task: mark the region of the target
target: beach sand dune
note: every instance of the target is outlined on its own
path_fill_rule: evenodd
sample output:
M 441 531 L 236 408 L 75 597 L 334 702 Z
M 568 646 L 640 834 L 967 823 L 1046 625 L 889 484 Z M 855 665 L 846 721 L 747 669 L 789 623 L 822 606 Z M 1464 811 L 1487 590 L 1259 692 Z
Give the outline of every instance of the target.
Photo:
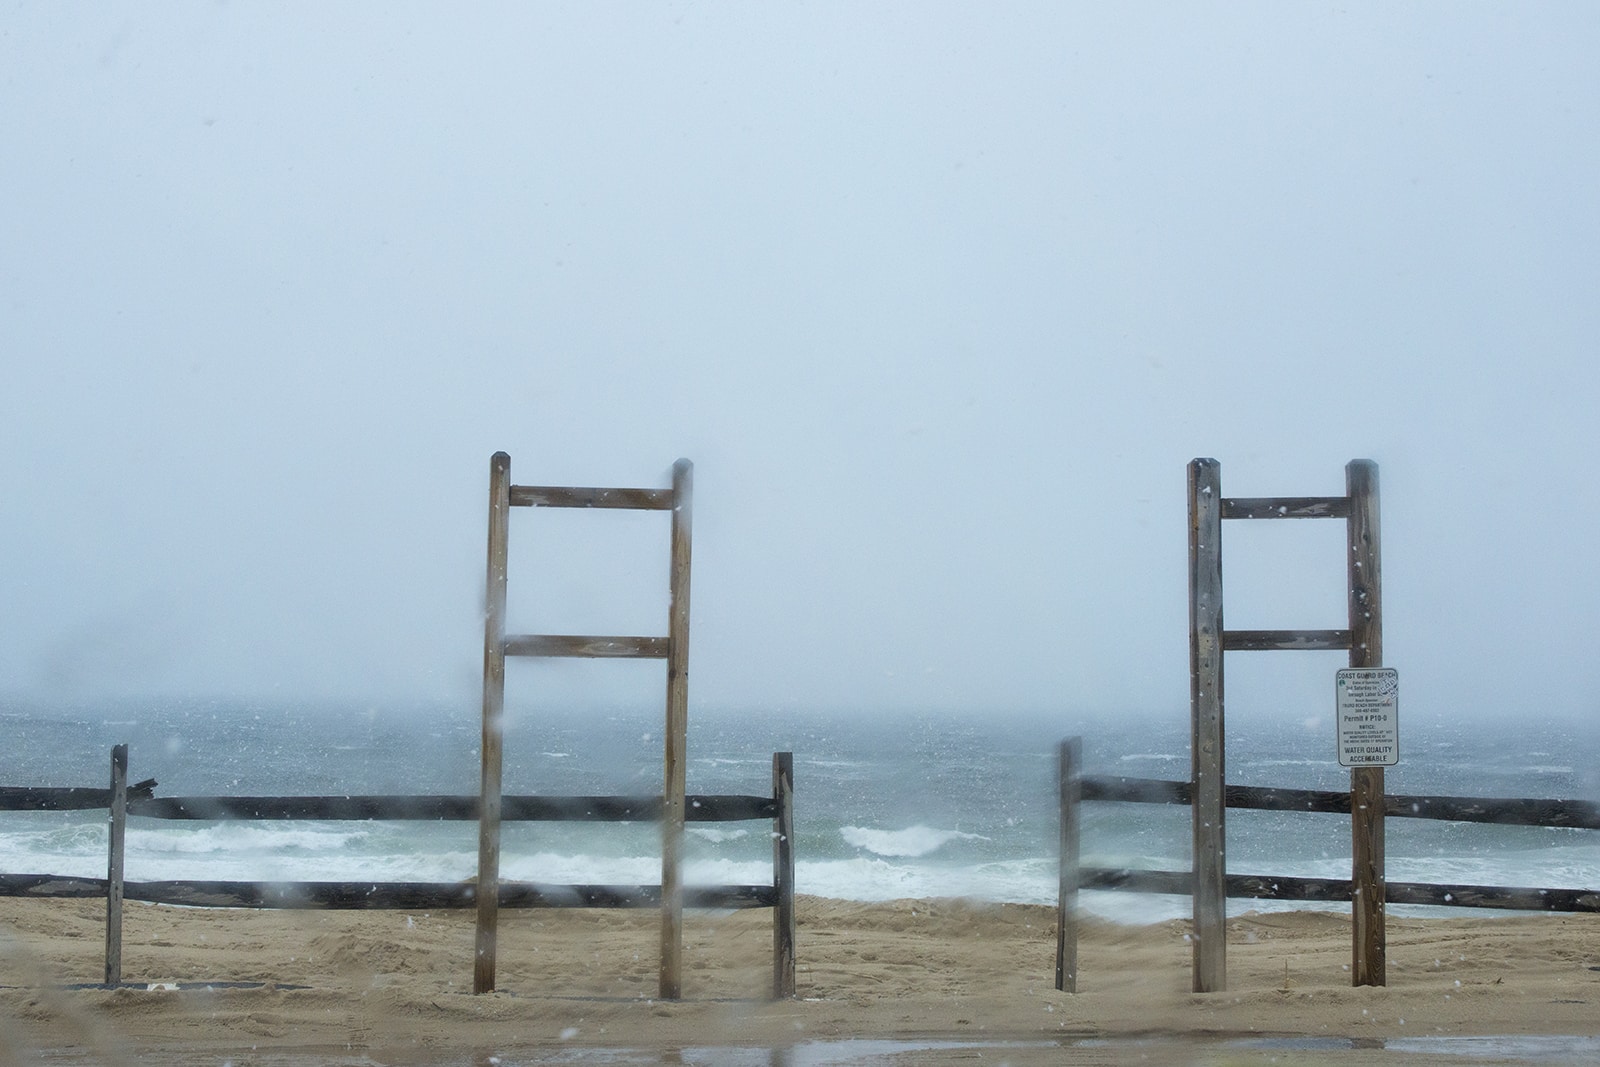
M 95 901 L 3 899 L 0 906 L 0 1066 L 40 1062 L 293 1064 L 738 1063 L 1391 1063 L 1596 1062 L 1600 1048 L 1600 919 L 1584 915 L 1389 920 L 1388 987 L 1351 988 L 1349 916 L 1309 912 L 1254 914 L 1229 920 L 1228 992 L 1193 995 L 1186 921 L 1128 925 L 1089 921 L 1082 934 L 1078 994 L 1054 990 L 1054 909 L 948 900 L 860 903 L 801 897 L 797 999 L 771 1002 L 771 912 L 691 913 L 686 920 L 684 999 L 656 1001 L 659 927 L 654 912 L 514 910 L 502 914 L 497 993 L 471 996 L 472 913 L 200 910 L 130 904 L 125 918 L 123 989 L 90 988 L 103 974 L 104 905 Z

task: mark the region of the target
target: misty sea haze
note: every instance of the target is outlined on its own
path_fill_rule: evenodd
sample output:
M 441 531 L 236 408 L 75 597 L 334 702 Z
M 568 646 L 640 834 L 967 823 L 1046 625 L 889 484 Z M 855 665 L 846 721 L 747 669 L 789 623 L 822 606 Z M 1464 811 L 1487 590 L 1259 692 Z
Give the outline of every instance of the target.
M 1005 715 L 696 712 L 690 718 L 688 791 L 768 794 L 772 751 L 794 752 L 799 892 L 857 900 L 960 895 L 994 901 L 1054 903 L 1057 877 L 1056 744 L 1069 734 L 1083 737 L 1086 772 L 1179 780 L 1188 777 L 1188 714 L 1183 710 L 1134 718 Z M 0 767 L 3 785 L 104 786 L 112 744 L 130 743 L 130 780 L 158 779 L 157 795 L 475 794 L 479 785 L 476 712 L 459 708 L 396 710 L 208 704 L 46 709 L 11 705 L 0 707 L 7 748 Z M 182 823 L 134 819 L 127 835 L 129 880 L 192 879 L 449 881 L 475 875 L 476 829 L 473 823 L 301 822 Z M 1594 730 L 1573 724 L 1488 720 L 1467 725 L 1417 719 L 1402 724 L 1402 763 L 1386 775 L 1389 793 L 1600 799 L 1600 747 Z M 504 790 L 509 794 L 660 794 L 660 713 L 624 711 L 537 715 L 508 712 Z M 1391 880 L 1600 889 L 1600 838 L 1596 832 L 1390 819 L 1387 872 Z M 651 824 L 507 824 L 502 861 L 505 878 L 556 883 L 650 883 L 659 880 L 659 835 Z M 1347 817 L 1239 811 L 1228 814 L 1229 871 L 1347 878 L 1350 871 Z M 1294 788 L 1348 789 L 1348 772 L 1336 764 L 1331 713 L 1310 720 L 1229 722 L 1229 781 Z M 1190 862 L 1188 808 L 1093 803 L 1084 809 L 1083 859 L 1087 865 L 1185 869 Z M 104 876 L 103 813 L 0 813 L 0 871 Z M 770 827 L 761 823 L 691 824 L 685 874 L 690 884 L 771 882 Z M 1088 912 L 1123 921 L 1154 921 L 1188 914 L 1185 898 L 1090 891 L 1082 900 Z M 1284 906 L 1267 902 L 1231 901 L 1230 913 Z

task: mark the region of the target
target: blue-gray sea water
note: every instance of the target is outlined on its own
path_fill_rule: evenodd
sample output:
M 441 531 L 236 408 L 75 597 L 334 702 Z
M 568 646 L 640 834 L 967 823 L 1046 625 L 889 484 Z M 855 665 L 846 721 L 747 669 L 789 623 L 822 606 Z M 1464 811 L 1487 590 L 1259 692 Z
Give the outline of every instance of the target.
M 1182 780 L 1189 774 L 1187 712 L 1182 710 L 1116 719 L 1008 715 L 692 712 L 687 777 L 690 793 L 770 793 L 772 752 L 794 752 L 798 891 L 858 901 L 955 895 L 1010 902 L 1054 903 L 1057 883 L 1056 750 L 1063 736 L 1082 736 L 1087 773 Z M 479 783 L 479 723 L 473 706 L 406 709 L 154 703 L 111 708 L 0 705 L 0 785 L 105 786 L 112 744 L 130 744 L 130 780 L 158 779 L 157 795 L 476 794 Z M 477 831 L 473 823 L 315 822 L 192 823 L 134 819 L 127 835 L 128 879 L 454 881 L 475 875 Z M 1406 721 L 1400 764 L 1386 772 L 1389 793 L 1600 799 L 1600 729 L 1582 723 L 1499 720 L 1489 723 Z M 1386 833 L 1390 880 L 1600 889 L 1600 832 L 1391 819 Z M 511 714 L 504 743 L 507 794 L 660 794 L 662 761 L 660 713 Z M 560 883 L 644 884 L 659 880 L 659 834 L 652 824 L 507 824 L 501 875 L 510 879 Z M 1349 819 L 1341 816 L 1234 811 L 1228 821 L 1228 869 L 1239 873 L 1349 877 Z M 1309 721 L 1229 723 L 1228 769 L 1231 782 L 1295 788 L 1348 789 L 1349 772 L 1337 765 L 1331 715 Z M 1188 808 L 1093 803 L 1084 809 L 1083 860 L 1088 865 L 1184 869 L 1190 864 Z M 106 857 L 105 815 L 86 813 L 0 813 L 0 872 L 104 876 Z M 771 882 L 770 825 L 758 823 L 692 824 L 685 873 L 691 885 Z M 1092 891 L 1082 901 L 1088 911 L 1122 921 L 1151 921 L 1188 914 L 1183 898 Z M 1233 912 L 1274 906 L 1234 900 Z

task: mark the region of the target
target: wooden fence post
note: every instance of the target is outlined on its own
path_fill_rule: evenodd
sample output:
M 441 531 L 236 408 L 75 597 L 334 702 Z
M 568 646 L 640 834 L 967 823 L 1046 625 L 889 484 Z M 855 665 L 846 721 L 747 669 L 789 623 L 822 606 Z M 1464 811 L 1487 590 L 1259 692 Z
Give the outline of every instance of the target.
M 1384 846 L 1385 790 L 1383 766 L 1351 767 L 1353 964 L 1352 985 L 1386 986 L 1386 883 Z M 1378 480 L 1377 464 L 1369 460 L 1351 460 L 1346 469 L 1350 512 L 1348 520 L 1350 667 L 1374 668 L 1383 666 Z
M 691 553 L 692 463 L 680 458 L 673 466 L 673 503 L 671 513 L 670 599 L 667 662 L 666 730 L 664 740 L 663 850 L 661 899 L 662 915 L 659 994 L 662 999 L 679 999 L 682 989 L 682 927 L 683 893 L 681 867 L 686 798 L 687 683 Z
M 1192 805 L 1193 835 L 1193 992 L 1214 992 L 1226 989 L 1226 948 L 1225 763 L 1220 463 L 1213 459 L 1195 459 L 1189 466 L 1189 531 Z
M 128 744 L 119 744 L 112 748 L 110 775 L 106 937 L 105 952 L 104 984 L 108 987 L 120 986 L 124 891 L 124 865 L 127 798 Z
M 1078 897 L 1080 860 L 1081 738 L 1071 738 L 1061 742 L 1059 750 L 1059 877 L 1055 989 L 1071 993 L 1077 993 Z
M 498 451 L 491 459 L 487 561 L 481 751 L 481 784 L 479 802 L 479 851 L 476 893 L 476 922 L 473 990 L 476 995 L 495 990 L 499 888 L 500 837 L 502 805 L 503 721 L 505 674 L 505 625 L 510 493 L 510 456 Z
M 791 752 L 780 752 L 773 755 L 773 793 L 777 808 L 773 838 L 774 882 L 777 899 L 774 912 L 773 999 L 794 998 L 796 990 L 796 922 L 794 888 L 793 756 Z

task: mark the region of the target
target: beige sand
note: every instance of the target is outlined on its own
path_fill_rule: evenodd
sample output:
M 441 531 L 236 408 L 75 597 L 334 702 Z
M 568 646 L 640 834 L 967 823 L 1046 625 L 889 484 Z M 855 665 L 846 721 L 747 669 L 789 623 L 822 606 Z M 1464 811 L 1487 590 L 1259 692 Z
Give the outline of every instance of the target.
M 126 919 L 124 980 L 137 983 L 264 982 L 265 988 L 216 990 L 64 989 L 103 976 L 103 903 L 0 899 L 0 1066 L 35 1062 L 461 1064 L 569 1062 L 686 1063 L 1260 1063 L 1525 1062 L 1539 1052 L 1515 1047 L 1498 1060 L 1476 1045 L 1431 1048 L 1394 1040 L 1465 1035 L 1595 1035 L 1600 1022 L 1600 916 L 1542 916 L 1389 920 L 1388 988 L 1350 988 L 1348 917 L 1323 913 L 1252 915 L 1229 922 L 1229 992 L 1194 996 L 1184 921 L 1145 926 L 1089 924 L 1080 951 L 1080 994 L 1055 992 L 1053 909 L 939 900 L 867 905 L 804 897 L 800 904 L 798 1000 L 770 1003 L 770 911 L 689 916 L 684 997 L 673 1004 L 655 1001 L 658 927 L 653 912 L 525 911 L 503 913 L 498 993 L 471 996 L 472 915 L 468 913 L 196 911 L 131 903 Z M 1558 1042 L 1544 1062 L 1587 1062 L 1594 1054 L 1563 1053 Z M 832 1043 L 846 1037 L 908 1043 L 871 1047 Z M 581 1055 L 582 1049 L 637 1049 L 638 1054 Z

